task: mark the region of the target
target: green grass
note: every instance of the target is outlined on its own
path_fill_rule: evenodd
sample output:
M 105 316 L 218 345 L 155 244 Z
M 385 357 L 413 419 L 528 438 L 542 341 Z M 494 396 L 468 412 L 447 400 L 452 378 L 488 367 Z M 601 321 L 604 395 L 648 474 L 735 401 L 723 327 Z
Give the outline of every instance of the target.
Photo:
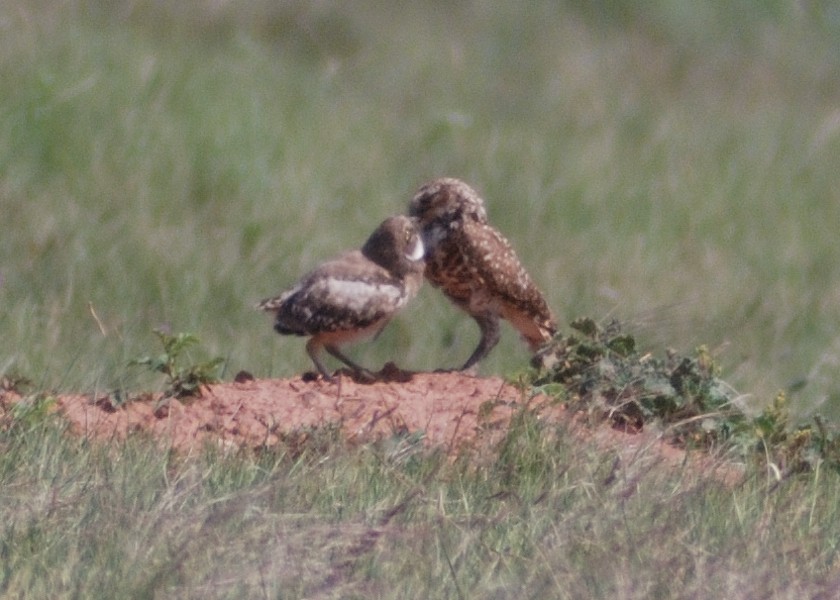
M 4 597 L 259 598 L 565 598 L 614 597 L 637 598 L 800 598 L 837 590 L 840 478 L 826 470 L 790 478 L 777 485 L 770 473 L 749 469 L 746 481 L 730 488 L 693 466 L 668 468 L 645 450 L 624 460 L 559 428 L 546 427 L 525 415 L 496 449 L 453 463 L 404 443 L 345 447 L 326 431 L 292 454 L 269 451 L 258 456 L 206 453 L 184 458 L 159 451 L 152 441 L 135 438 L 124 444 L 90 445 L 62 433 L 60 425 L 50 420 L 19 421 L 4 430 L 0 455 L 0 592 Z
M 311 368 L 300 340 L 279 338 L 252 304 L 286 287 L 320 260 L 360 243 L 386 215 L 403 211 L 416 186 L 435 176 L 461 176 L 484 194 L 491 218 L 513 243 L 564 326 L 582 314 L 619 318 L 642 346 L 658 353 L 706 344 L 723 370 L 721 377 L 758 407 L 784 389 L 802 418 L 816 411 L 840 419 L 840 286 L 840 179 L 836 158 L 840 150 L 840 12 L 829 3 L 758 0 L 695 2 L 535 2 L 526 9 L 474 2 L 393 5 L 371 0 L 346 7 L 307 2 L 87 1 L 57 3 L 36 0 L 0 5 L 0 374 L 29 378 L 37 390 L 145 389 L 161 380 L 129 364 L 157 348 L 154 330 L 194 333 L 207 357 L 225 357 L 225 379 L 244 368 L 258 376 L 289 376 Z M 490 466 L 442 465 L 422 456 L 395 463 L 369 447 L 301 459 L 285 457 L 172 459 L 141 441 L 103 450 L 63 437 L 58 425 L 33 418 L 0 434 L 1 590 L 6 596 L 242 597 L 306 597 L 321 593 L 349 597 L 803 597 L 836 585 L 837 475 L 820 470 L 774 487 L 758 472 L 735 491 L 694 474 L 621 467 L 625 483 L 605 485 L 613 459 L 542 431 Z M 476 327 L 427 286 L 376 342 L 350 350 L 361 363 L 375 368 L 398 356 L 403 367 L 425 369 L 461 364 L 478 339 Z M 484 373 L 515 374 L 529 362 L 525 349 L 507 327 L 502 342 L 481 368 Z

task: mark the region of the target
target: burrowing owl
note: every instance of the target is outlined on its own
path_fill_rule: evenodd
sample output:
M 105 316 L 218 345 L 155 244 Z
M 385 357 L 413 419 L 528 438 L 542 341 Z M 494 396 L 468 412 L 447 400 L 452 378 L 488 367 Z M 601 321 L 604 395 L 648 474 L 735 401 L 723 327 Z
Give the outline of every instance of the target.
M 506 319 L 517 329 L 533 352 L 556 333 L 556 322 L 543 296 L 521 264 L 510 244 L 488 221 L 483 201 L 471 187 L 458 179 L 442 178 L 423 185 L 410 202 L 409 215 L 418 218 L 426 251 L 425 277 L 454 303 L 473 317 L 481 330 L 481 338 L 477 347 L 461 369 L 468 369 L 484 358 L 500 340 L 499 318 Z
M 370 373 L 346 357 L 340 350 L 341 346 L 379 333 L 395 313 L 414 297 L 422 284 L 424 247 L 414 221 L 406 216 L 394 216 L 384 220 L 371 235 L 361 249 L 346 252 L 322 264 L 306 275 L 292 288 L 276 297 L 261 301 L 257 308 L 277 314 L 274 327 L 278 333 L 311 337 L 306 346 L 307 352 L 320 372 L 326 380 L 333 380 L 321 360 L 321 352 L 324 348 L 332 355 L 353 369 L 357 376 L 370 379 Z

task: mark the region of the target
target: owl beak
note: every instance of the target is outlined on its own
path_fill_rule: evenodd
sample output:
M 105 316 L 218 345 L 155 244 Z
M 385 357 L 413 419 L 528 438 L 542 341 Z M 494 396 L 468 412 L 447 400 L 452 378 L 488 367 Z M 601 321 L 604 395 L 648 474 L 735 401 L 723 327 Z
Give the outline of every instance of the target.
M 414 240 L 414 242 L 405 254 L 405 257 L 409 260 L 413 262 L 419 261 L 423 258 L 425 249 L 421 239 L 419 236 Z

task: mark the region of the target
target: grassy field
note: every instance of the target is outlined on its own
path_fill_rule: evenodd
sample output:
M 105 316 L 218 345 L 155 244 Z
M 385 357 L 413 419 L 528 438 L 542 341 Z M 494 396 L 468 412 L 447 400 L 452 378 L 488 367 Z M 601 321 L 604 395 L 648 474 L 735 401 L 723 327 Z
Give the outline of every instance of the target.
M 565 327 L 575 316 L 618 317 L 654 353 L 706 344 L 723 367 L 722 377 L 758 407 L 786 388 L 802 416 L 818 411 L 840 420 L 840 248 L 835 235 L 840 218 L 840 11 L 830 3 L 771 0 L 636 2 L 534 2 L 525 10 L 477 2 L 416 2 L 402 8 L 371 0 L 340 7 L 314 2 L 106 1 L 25 1 L 0 4 L 0 376 L 26 376 L 43 390 L 141 389 L 161 382 L 128 363 L 157 349 L 154 328 L 197 334 L 206 357 L 224 356 L 226 378 L 243 368 L 259 376 L 289 376 L 311 367 L 300 340 L 278 338 L 252 304 L 281 290 L 322 259 L 360 243 L 384 216 L 403 211 L 414 190 L 427 179 L 447 175 L 464 178 L 484 195 L 492 221 L 509 237 Z M 328 452 L 325 459 L 274 457 L 175 461 L 140 441 L 113 454 L 63 439 L 50 420 L 11 427 L 0 436 L 1 591 L 12 597 L 61 589 L 60 596 L 208 597 L 204 586 L 217 585 L 219 598 L 239 593 L 220 564 L 249 563 L 247 596 L 286 597 L 347 593 L 347 597 L 801 597 L 836 564 L 838 480 L 820 472 L 771 492 L 760 474 L 733 492 L 692 474 L 639 473 L 637 494 L 604 483 L 611 460 L 590 448 L 569 448 L 546 432 L 524 441 L 522 473 L 504 461 L 489 467 L 441 466 L 426 456 L 395 464 L 374 448 Z M 405 368 L 426 369 L 461 364 L 477 340 L 476 327 L 429 288 L 374 342 L 350 351 L 361 363 L 375 367 L 398 356 Z M 481 372 L 508 375 L 526 367 L 528 354 L 509 328 Z M 276 575 L 277 565 L 292 561 L 288 577 Z M 328 548 L 316 556 L 312 539 Z M 674 572 L 690 583 L 678 589 Z M 374 529 L 382 538 L 365 547 Z
M 837 547 L 840 528 L 840 477 L 824 470 L 776 484 L 774 479 L 752 469 L 746 482 L 730 488 L 699 468 L 666 468 L 645 451 L 626 461 L 561 429 L 546 428 L 525 417 L 493 453 L 455 463 L 421 452 L 406 439 L 348 449 L 326 431 L 295 456 L 271 452 L 255 457 L 218 455 L 178 457 L 158 451 L 150 441 L 136 438 L 120 448 L 89 445 L 62 434 L 56 422 L 19 419 L 0 437 L 0 565 L 0 593 L 3 597 L 100 598 L 730 598 L 834 598 L 840 590 Z

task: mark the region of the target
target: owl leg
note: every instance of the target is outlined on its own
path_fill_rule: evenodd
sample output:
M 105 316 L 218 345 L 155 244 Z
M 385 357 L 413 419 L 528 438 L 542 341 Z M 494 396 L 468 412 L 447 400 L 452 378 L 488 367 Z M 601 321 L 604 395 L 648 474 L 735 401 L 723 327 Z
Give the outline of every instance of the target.
M 312 337 L 306 345 L 306 350 L 319 372 L 325 380 L 331 382 L 335 380 L 327 370 L 320 358 L 321 352 L 324 347 L 323 343 L 317 337 Z
M 472 354 L 466 362 L 461 368 L 462 371 L 468 369 L 483 359 L 498 343 L 500 339 L 500 334 L 499 319 L 494 315 L 473 315 L 474 320 L 477 322 L 481 332 L 481 338 L 478 345 Z
M 376 380 L 376 377 L 369 371 L 351 360 L 346 356 L 334 345 L 326 345 L 325 347 L 327 351 L 333 356 L 351 368 L 359 379 L 366 382 L 372 382 Z

